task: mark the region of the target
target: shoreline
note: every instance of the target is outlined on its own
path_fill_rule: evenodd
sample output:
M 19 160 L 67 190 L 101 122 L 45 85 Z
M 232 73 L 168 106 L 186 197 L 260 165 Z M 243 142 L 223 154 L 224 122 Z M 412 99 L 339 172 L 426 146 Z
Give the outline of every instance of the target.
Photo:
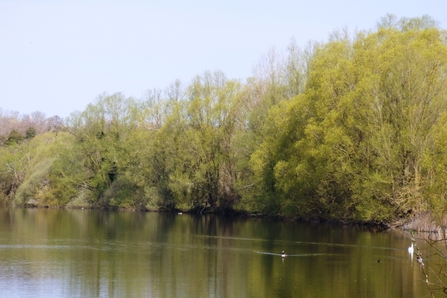
M 390 222 L 366 222 L 344 219 L 331 219 L 320 217 L 310 217 L 306 218 L 298 217 L 292 217 L 255 213 L 239 210 L 227 210 L 197 209 L 186 210 L 182 209 L 168 209 L 162 208 L 158 209 L 138 208 L 122 208 L 111 206 L 49 206 L 41 206 L 34 204 L 17 205 L 11 204 L 2 204 L 4 207 L 9 206 L 15 208 L 23 208 L 30 209 L 34 208 L 43 209 L 70 209 L 97 210 L 121 212 L 155 212 L 200 215 L 207 215 L 211 214 L 250 218 L 260 218 L 293 222 L 322 223 L 326 223 L 347 226 L 355 226 L 369 228 L 381 231 L 396 229 L 421 233 L 430 233 L 446 235 L 447 221 L 447 216 L 441 220 L 436 219 L 431 212 L 423 212 L 411 215 L 410 217 Z M 436 223 L 441 221 L 441 225 Z

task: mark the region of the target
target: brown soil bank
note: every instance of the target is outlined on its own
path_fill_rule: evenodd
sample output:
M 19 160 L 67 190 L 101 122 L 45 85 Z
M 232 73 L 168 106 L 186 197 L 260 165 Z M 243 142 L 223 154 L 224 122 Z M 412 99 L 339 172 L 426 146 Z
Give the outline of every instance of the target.
M 443 234 L 446 232 L 447 226 L 447 216 L 443 216 L 442 218 L 436 218 L 429 212 L 424 212 L 416 214 L 405 221 L 404 223 L 396 225 L 396 227 L 405 230 L 410 230 L 420 232 L 438 233 Z

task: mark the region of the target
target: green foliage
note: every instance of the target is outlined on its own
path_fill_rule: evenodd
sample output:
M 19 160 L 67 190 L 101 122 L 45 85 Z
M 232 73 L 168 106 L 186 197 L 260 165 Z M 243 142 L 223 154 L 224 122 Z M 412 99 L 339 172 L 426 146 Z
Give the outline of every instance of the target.
M 195 77 L 187 87 L 177 81 L 164 91 L 151 90 L 140 100 L 125 97 L 121 93 L 101 95 L 83 111 L 74 113 L 68 118 L 65 132 L 38 134 L 31 126 L 24 136 L 14 130 L 0 142 L 0 201 L 22 204 L 32 202 L 36 205 L 106 207 L 136 209 L 244 210 L 249 212 L 296 217 L 314 217 L 376 222 L 392 221 L 420 211 L 446 212 L 447 122 L 447 54 L 446 35 L 429 16 L 399 20 L 388 14 L 378 24 L 376 31 L 360 32 L 351 38 L 346 30 L 333 32 L 326 44 L 311 44 L 303 51 L 292 42 L 285 57 L 272 51 L 256 66 L 254 75 L 244 83 L 227 79 L 222 72 L 208 73 Z
M 27 139 L 31 139 L 35 137 L 37 133 L 36 129 L 34 127 L 30 127 L 26 130 L 25 134 L 25 138 Z
M 106 189 L 103 195 L 103 199 L 108 202 L 108 206 L 112 207 L 135 210 L 145 209 L 146 206 L 150 201 L 144 193 L 144 189 L 138 187 L 134 184 L 124 178 L 120 178 L 112 183 L 110 187 Z
M 26 171 L 26 163 L 24 158 L 24 154 L 19 146 L 9 146 L 7 147 L 0 147 L 0 163 L 1 167 L 0 176 L 0 202 L 5 203 L 11 202 L 15 195 L 18 188 L 23 181 Z
M 82 161 L 85 157 L 78 148 L 74 137 L 70 135 L 70 139 L 67 140 L 66 146 L 60 148 L 59 156 L 53 163 L 50 170 L 50 188 L 46 193 L 45 199 L 49 201 L 61 201 L 60 205 L 68 204 L 72 201 L 77 201 L 79 205 L 76 206 L 90 205 L 92 201 L 94 201 L 93 197 L 95 192 L 88 183 L 88 178 L 90 177 L 90 173 L 84 169 Z
M 167 159 L 156 159 L 164 164 L 163 177 L 163 183 L 170 191 L 174 204 L 200 209 L 205 207 L 223 209 L 231 207 L 237 199 L 237 195 L 234 189 L 235 171 L 231 144 L 239 118 L 239 112 L 236 108 L 240 83 L 233 81 L 228 81 L 222 73 L 217 72 L 213 74 L 207 73 L 202 77 L 197 77 L 186 92 L 186 100 L 170 103 L 172 112 L 166 120 L 166 124 L 157 132 L 157 156 L 163 157 L 167 155 Z
M 9 146 L 19 144 L 24 140 L 24 136 L 20 134 L 17 130 L 12 130 L 9 134 L 7 139 L 6 140 L 5 144 Z
M 433 178 L 423 166 L 424 151 L 432 148 L 433 131 L 438 125 L 441 113 L 446 110 L 446 46 L 438 29 L 419 24 L 414 20 L 403 21 L 401 31 L 393 27 L 381 28 L 375 33 L 361 33 L 353 40 L 345 34 L 334 34 L 330 42 L 317 50 L 312 62 L 305 92 L 303 96 L 272 108 L 266 126 L 264 141 L 252 157 L 254 171 L 262 183 L 264 196 L 272 212 L 289 215 L 289 204 L 304 211 L 304 215 L 354 219 L 362 221 L 388 221 L 404 215 L 410 210 L 414 212 L 426 210 L 426 198 L 430 192 L 424 185 Z M 285 112 L 292 102 L 304 100 L 308 102 L 305 112 L 289 114 Z M 290 130 L 282 123 L 296 123 L 300 123 Z M 300 205 L 299 200 L 305 200 L 305 205 Z
M 62 144 L 67 145 L 67 133 L 61 133 L 57 134 L 49 132 L 44 134 L 38 135 L 34 139 L 23 141 L 21 144 L 0 148 L 0 165 L 1 169 L 0 174 L 2 177 L 0 185 L 1 200 L 6 203 L 13 202 L 20 205 L 31 203 L 37 205 L 59 205 L 59 200 L 54 200 L 50 203 L 42 199 L 47 196 L 51 185 L 50 180 L 50 167 L 59 155 Z
M 75 144 L 69 149 L 69 153 L 62 157 L 58 170 L 60 179 L 65 180 L 65 172 L 75 170 L 74 174 L 67 176 L 76 178 L 69 183 L 91 204 L 97 206 L 106 206 L 110 203 L 102 197 L 103 193 L 117 178 L 125 161 L 126 149 L 125 144 L 129 131 L 135 128 L 137 124 L 137 118 L 135 114 L 136 104 L 132 98 L 125 98 L 121 93 L 111 95 L 105 94 L 97 98 L 95 104 L 90 104 L 84 112 L 72 114 L 69 121 L 71 132 L 75 137 Z M 73 156 L 79 157 L 73 166 Z
M 45 159 L 39 163 L 34 167 L 30 171 L 31 175 L 25 179 L 18 189 L 14 199 L 13 203 L 17 205 L 33 205 L 44 204 L 47 202 L 39 202 L 39 198 L 46 189 L 49 185 L 49 172 L 53 159 Z M 49 202 L 51 206 L 54 204 L 58 205 L 57 201 L 53 202 Z

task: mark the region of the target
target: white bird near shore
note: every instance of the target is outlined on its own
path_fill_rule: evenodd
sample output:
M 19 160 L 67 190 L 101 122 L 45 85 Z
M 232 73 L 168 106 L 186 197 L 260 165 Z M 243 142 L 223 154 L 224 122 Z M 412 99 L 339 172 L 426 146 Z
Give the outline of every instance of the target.
M 409 246 L 408 249 L 409 254 L 413 254 L 414 252 L 414 245 L 412 241 L 410 248 Z

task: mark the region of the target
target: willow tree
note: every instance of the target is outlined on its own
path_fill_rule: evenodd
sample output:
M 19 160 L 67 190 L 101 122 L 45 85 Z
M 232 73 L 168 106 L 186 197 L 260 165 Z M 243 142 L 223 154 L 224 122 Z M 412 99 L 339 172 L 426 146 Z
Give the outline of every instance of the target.
M 4 146 L 0 147 L 0 203 L 10 203 L 14 198 L 18 189 L 24 180 L 28 169 L 27 164 L 26 156 L 23 147 L 16 144 L 11 146 Z
M 75 138 L 74 145 L 66 150 L 73 152 L 67 152 L 59 162 L 57 170 L 62 177 L 65 172 L 70 172 L 72 168 L 82 168 L 81 173 L 76 174 L 77 179 L 73 182 L 80 195 L 85 198 L 88 203 L 93 204 L 108 204 L 108 202 L 101 202 L 104 192 L 118 177 L 121 170 L 123 170 L 127 147 L 124 146 L 128 135 L 131 130 L 136 124 L 136 118 L 133 113 L 134 100 L 130 98 L 125 98 L 121 93 L 110 95 L 103 95 L 97 98 L 95 102 L 89 105 L 84 111 L 72 114 L 69 120 L 70 131 Z M 76 163 L 77 167 L 73 167 L 72 163 Z M 70 155 L 78 157 L 74 159 Z
M 446 108 L 445 94 L 446 78 L 446 46 L 443 32 L 434 27 L 413 25 L 428 23 L 408 20 L 401 22 L 402 26 L 381 27 L 375 32 L 361 32 L 352 40 L 346 33 L 334 34 L 328 43 L 322 46 L 314 55 L 304 94 L 272 110 L 266 127 L 273 127 L 278 137 L 267 138 L 252 160 L 266 188 L 280 195 L 277 199 L 280 212 L 286 212 L 282 206 L 306 206 L 309 215 L 375 221 L 390 220 L 408 213 L 427 209 L 424 182 L 431 178 L 427 173 L 434 173 L 423 166 L 424 157 L 433 145 L 433 130 L 439 126 L 440 115 Z M 285 116 L 288 123 L 298 123 L 293 130 L 282 124 Z M 294 106 L 299 107 L 299 113 L 292 113 Z M 301 107 L 303 103 L 308 103 L 308 108 Z M 307 117 L 303 123 L 302 116 Z
M 348 185 L 348 198 L 342 199 L 346 208 L 350 208 L 353 216 L 363 220 L 390 220 L 410 212 L 422 211 L 427 209 L 424 187 L 427 176 L 423 165 L 424 153 L 432 144 L 432 129 L 437 125 L 440 115 L 446 108 L 445 94 L 446 48 L 441 31 L 436 28 L 403 27 L 380 28 L 374 33 L 359 35 L 353 45 L 348 59 L 351 64 L 349 69 L 343 69 L 340 75 L 349 79 L 336 80 L 343 85 L 333 85 L 329 90 L 342 95 L 335 103 L 333 110 L 338 114 L 332 127 L 325 135 L 325 139 L 337 140 L 333 146 L 336 159 L 343 161 L 337 164 L 336 172 L 341 173 Z M 343 134 L 334 138 L 333 129 L 342 130 Z
M 277 132 L 273 126 L 265 125 L 269 118 L 269 110 L 278 105 L 284 108 L 284 102 L 304 92 L 309 73 L 309 67 L 314 53 L 319 46 L 315 43 L 309 43 L 306 48 L 301 48 L 292 40 L 285 55 L 273 49 L 269 51 L 267 55 L 262 57 L 254 69 L 253 77 L 249 78 L 241 91 L 241 109 L 245 120 L 235 139 L 235 150 L 238 163 L 238 171 L 240 178 L 238 182 L 238 191 L 243 197 L 238 207 L 253 212 L 271 212 L 275 213 L 279 205 L 272 200 L 268 199 L 270 192 L 266 187 L 272 190 L 271 186 L 259 182 L 264 178 L 267 172 L 260 173 L 258 165 L 255 171 L 251 165 L 251 155 L 264 143 L 268 143 L 270 138 L 276 138 Z M 279 110 L 278 115 L 280 121 L 286 116 Z
M 169 178 L 169 188 L 177 206 L 184 208 L 202 208 L 206 207 L 223 209 L 230 208 L 238 197 L 234 189 L 235 171 L 232 150 L 232 142 L 238 115 L 237 102 L 240 83 L 228 80 L 221 72 L 211 73 L 207 72 L 202 76 L 197 76 L 186 89 L 182 100 L 170 100 L 169 114 L 163 126 L 157 133 L 158 146 L 157 155 L 164 160 L 164 175 Z
M 121 159 L 122 164 L 119 179 L 113 186 L 117 190 L 112 192 L 122 192 L 121 207 L 132 208 L 140 208 L 155 209 L 173 206 L 172 196 L 167 185 L 169 178 L 166 171 L 166 156 L 164 151 L 164 147 L 158 138 L 159 131 L 166 124 L 166 120 L 169 116 L 169 103 L 165 97 L 165 93 L 160 90 L 151 90 L 146 93 L 141 101 L 134 104 L 136 124 L 132 129 L 127 130 L 126 140 L 123 144 L 125 154 Z
M 396 215 L 427 210 L 427 191 L 425 187 L 431 178 L 426 174 L 432 170 L 423 166 L 424 157 L 433 145 L 433 131 L 439 124 L 440 115 L 447 109 L 446 94 L 447 49 L 442 31 L 434 28 L 403 26 L 399 28 L 384 28 L 358 42 L 356 50 L 358 64 L 367 67 L 367 75 L 363 76 L 357 87 L 357 97 L 363 99 L 368 124 L 363 131 L 366 136 L 361 148 L 363 159 L 368 161 L 368 173 L 365 177 L 369 184 L 357 182 L 367 191 L 361 197 L 373 193 L 377 189 L 382 189 L 380 193 L 375 194 L 375 201 L 380 201 L 392 208 Z M 374 204 L 370 204 L 369 209 L 374 208 Z M 421 23 L 415 21 L 410 23 Z

